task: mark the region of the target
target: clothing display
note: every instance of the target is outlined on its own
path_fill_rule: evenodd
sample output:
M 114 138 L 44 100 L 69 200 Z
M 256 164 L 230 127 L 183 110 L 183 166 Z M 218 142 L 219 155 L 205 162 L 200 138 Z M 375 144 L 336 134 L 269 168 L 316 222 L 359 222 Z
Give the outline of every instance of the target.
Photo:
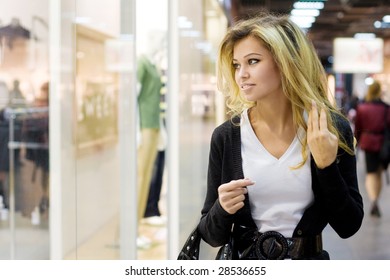
M 160 128 L 160 92 L 162 85 L 161 78 L 161 74 L 153 63 L 145 56 L 140 56 L 138 60 L 137 69 L 137 77 L 139 82 L 141 86 L 138 97 L 138 101 L 140 120 L 140 126 L 141 130 L 145 128 Z
M 141 85 L 138 97 L 138 103 L 140 122 L 140 132 L 141 136 L 138 151 L 137 163 L 138 169 L 138 220 L 141 220 L 144 216 L 152 176 L 153 166 L 157 155 L 158 139 L 160 127 L 160 92 L 162 85 L 160 73 L 154 64 L 145 56 L 141 56 L 138 61 L 137 76 L 138 80 Z
M 159 209 L 158 204 L 160 198 L 161 190 L 163 182 L 163 175 L 165 163 L 165 151 L 163 150 L 158 152 L 154 165 L 152 176 L 149 193 L 144 216 L 146 218 L 148 217 L 161 216 L 161 213 Z
M 23 26 L 18 18 L 13 18 L 9 24 L 0 28 L 0 60 L 1 70 L 9 72 L 19 68 L 22 72 L 28 69 L 31 56 L 31 44 L 30 46 L 31 38 L 31 33 L 28 29 Z
M 158 151 L 154 164 L 149 193 L 146 207 L 143 222 L 150 225 L 156 225 L 160 226 L 165 225 L 166 217 L 161 217 L 161 212 L 159 208 L 159 204 L 161 192 L 163 184 L 163 178 L 165 167 L 165 153 L 167 138 L 165 124 L 162 116 L 161 119 L 160 128 L 159 132 Z
M 0 40 L 1 42 L 3 38 L 5 38 L 7 46 L 11 49 L 13 48 L 13 44 L 16 39 L 21 38 L 25 39 L 29 39 L 31 35 L 31 32 L 27 29 L 22 26 L 17 18 L 13 18 L 10 24 L 2 27 L 0 27 Z

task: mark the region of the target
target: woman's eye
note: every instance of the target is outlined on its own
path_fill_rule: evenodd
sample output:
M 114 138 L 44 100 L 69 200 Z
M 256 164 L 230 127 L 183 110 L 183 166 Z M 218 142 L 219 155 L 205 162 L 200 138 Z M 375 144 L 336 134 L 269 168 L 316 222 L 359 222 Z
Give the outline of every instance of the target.
M 240 65 L 237 63 L 233 63 L 233 68 L 235 69 L 239 69 Z
M 252 65 L 257 63 L 258 62 L 260 61 L 257 59 L 249 59 L 248 62 L 249 65 Z

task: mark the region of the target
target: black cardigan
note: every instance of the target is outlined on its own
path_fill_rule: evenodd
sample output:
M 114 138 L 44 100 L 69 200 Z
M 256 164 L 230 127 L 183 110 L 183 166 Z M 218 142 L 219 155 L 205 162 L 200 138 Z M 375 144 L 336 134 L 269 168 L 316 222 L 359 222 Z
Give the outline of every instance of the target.
M 293 232 L 293 237 L 302 237 L 320 234 L 329 223 L 341 238 L 347 238 L 355 234 L 360 228 L 363 218 L 363 203 L 358 187 L 356 168 L 356 158 L 343 150 L 339 149 L 336 161 L 324 169 L 317 168 L 313 159 L 311 161 L 312 185 L 314 196 L 314 203 L 306 209 L 301 219 Z M 213 247 L 220 246 L 228 242 L 233 225 L 234 229 L 241 228 L 249 228 L 253 231 L 258 231 L 250 213 L 248 194 L 246 195 L 245 206 L 235 214 L 229 214 L 222 208 L 218 200 L 218 187 L 222 184 L 235 180 L 244 178 L 242 167 L 241 148 L 239 119 L 237 116 L 234 121 L 228 120 L 214 130 L 211 138 L 207 184 L 207 192 L 203 208 L 201 212 L 202 216 L 198 227 L 204 240 Z M 335 117 L 336 125 L 340 132 L 341 136 L 347 140 L 348 145 L 353 149 L 353 134 L 349 123 L 341 117 Z M 251 242 L 251 236 L 246 242 Z M 238 233 L 242 238 L 242 233 Z

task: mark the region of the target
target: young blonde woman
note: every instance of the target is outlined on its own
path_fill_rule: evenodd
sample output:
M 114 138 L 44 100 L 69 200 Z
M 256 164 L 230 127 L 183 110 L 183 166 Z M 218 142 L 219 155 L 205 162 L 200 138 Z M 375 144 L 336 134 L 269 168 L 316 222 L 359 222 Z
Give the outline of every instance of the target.
M 322 248 L 321 232 L 329 224 L 341 238 L 347 238 L 355 234 L 360 228 L 363 216 L 363 206 L 358 187 L 352 131 L 348 122 L 329 100 L 326 75 L 313 47 L 304 34 L 288 17 L 263 14 L 239 22 L 228 31 L 220 46 L 218 61 L 218 87 L 227 97 L 227 105 L 230 109 L 231 118 L 214 130 L 211 141 L 208 171 L 208 185 L 199 228 L 203 239 L 212 246 L 220 246 L 227 243 L 231 234 L 234 238 L 235 249 L 234 258 L 249 259 L 329 259 L 329 254 Z

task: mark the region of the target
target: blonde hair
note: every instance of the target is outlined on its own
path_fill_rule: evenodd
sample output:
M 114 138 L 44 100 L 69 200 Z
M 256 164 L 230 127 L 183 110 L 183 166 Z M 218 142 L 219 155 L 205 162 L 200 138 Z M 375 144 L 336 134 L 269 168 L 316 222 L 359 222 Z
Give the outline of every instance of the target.
M 263 13 L 256 16 L 238 22 L 227 32 L 220 45 L 217 63 L 217 87 L 227 97 L 226 102 L 231 117 L 238 116 L 247 108 L 253 107 L 256 103 L 247 101 L 241 94 L 238 86 L 235 81 L 235 70 L 233 66 L 233 55 L 235 44 L 239 41 L 250 36 L 259 39 L 271 53 L 280 71 L 283 91 L 292 104 L 293 120 L 297 128 L 302 127 L 307 131 L 307 126 L 302 112 L 311 110 L 313 101 L 317 104 L 318 110 L 325 109 L 328 121 L 328 129 L 339 138 L 339 146 L 352 155 L 354 152 L 338 132 L 331 117 L 332 113 L 344 117 L 328 98 L 328 85 L 325 71 L 312 44 L 298 26 L 289 19 L 287 15 L 276 15 Z M 307 139 L 301 139 L 303 161 L 298 167 L 303 165 L 308 158 L 307 145 Z
M 379 82 L 375 80 L 374 80 L 372 84 L 370 85 L 369 85 L 366 96 L 365 97 L 365 101 L 370 102 L 370 101 L 379 100 L 381 97 L 381 86 Z

